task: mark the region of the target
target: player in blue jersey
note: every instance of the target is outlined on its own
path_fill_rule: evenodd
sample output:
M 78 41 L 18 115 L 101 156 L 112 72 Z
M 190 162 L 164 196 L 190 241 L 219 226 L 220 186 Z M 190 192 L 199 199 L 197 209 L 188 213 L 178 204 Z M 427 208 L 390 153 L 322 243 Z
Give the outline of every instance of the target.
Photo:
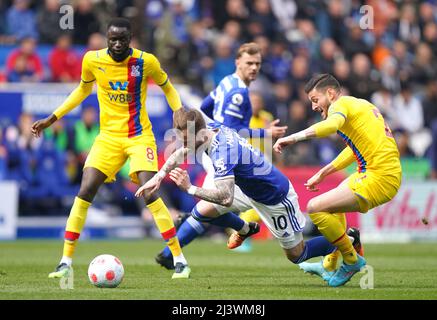
M 279 119 L 274 120 L 267 129 L 250 129 L 249 124 L 252 114 L 252 108 L 249 96 L 249 87 L 250 83 L 257 79 L 260 69 L 262 60 L 260 47 L 255 43 L 244 43 L 238 50 L 235 62 L 236 66 L 236 72 L 225 77 L 219 84 L 203 101 L 200 108 L 207 116 L 215 121 L 224 125 L 237 131 L 243 136 L 261 138 L 269 136 L 275 138 L 279 138 L 285 134 L 287 126 L 277 126 Z
M 288 259 L 294 263 L 300 263 L 313 257 L 326 255 L 334 251 L 335 247 L 322 236 L 314 238 L 307 242 L 303 241 L 302 231 L 306 221 L 300 210 L 296 194 L 292 185 L 288 178 L 272 165 L 259 150 L 254 149 L 248 142 L 234 131 L 222 125 L 217 125 L 207 130 L 203 117 L 198 110 L 182 111 L 174 115 L 174 127 L 179 130 L 184 139 L 184 147 L 177 150 L 170 156 L 162 168 L 152 179 L 137 190 L 136 197 L 140 196 L 145 192 L 153 193 L 158 190 L 163 179 L 168 174 L 178 187 L 192 195 L 202 199 L 193 209 L 191 213 L 194 219 L 199 221 L 232 228 L 237 230 L 229 240 L 240 242 L 259 231 L 259 224 L 245 222 L 229 211 L 244 211 L 252 208 L 256 210 L 270 231 L 278 240 Z M 187 172 L 177 167 L 182 162 L 189 152 L 195 152 L 198 156 L 203 149 L 212 161 L 214 169 L 214 188 L 197 187 L 192 185 Z M 193 145 L 195 150 L 189 150 L 186 146 Z M 190 138 L 189 133 L 194 133 Z
M 250 129 L 249 124 L 252 114 L 252 108 L 249 96 L 249 86 L 257 77 L 259 73 L 262 60 L 260 47 L 254 42 L 241 45 L 237 52 L 236 61 L 235 59 L 236 70 L 233 74 L 226 76 L 219 84 L 203 101 L 200 108 L 204 114 L 215 121 L 235 130 L 245 137 L 265 138 L 263 137 L 279 138 L 285 134 L 287 126 L 277 126 L 279 120 L 273 120 L 268 129 Z M 177 236 L 182 246 L 186 245 L 205 232 L 205 225 L 190 216 L 182 223 L 178 229 Z M 201 162 L 207 174 L 203 187 L 214 187 L 214 170 L 211 162 L 208 157 L 203 157 Z M 163 251 L 158 254 L 156 258 L 157 263 L 169 269 L 174 268 L 173 258 L 170 250 L 167 246 Z M 244 213 L 246 221 L 258 222 L 259 218 L 253 210 Z

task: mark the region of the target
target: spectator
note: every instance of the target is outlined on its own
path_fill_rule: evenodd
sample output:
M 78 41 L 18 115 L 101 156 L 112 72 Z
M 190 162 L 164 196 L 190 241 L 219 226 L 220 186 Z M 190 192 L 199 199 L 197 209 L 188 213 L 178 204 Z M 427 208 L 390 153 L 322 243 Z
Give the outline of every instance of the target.
M 371 49 L 368 45 L 363 38 L 363 32 L 361 28 L 358 24 L 355 24 L 350 27 L 348 35 L 346 38 L 342 47 L 347 58 L 350 59 L 357 53 L 363 53 L 370 56 Z
M 405 43 L 401 41 L 398 40 L 394 42 L 392 52 L 393 57 L 395 58 L 397 62 L 398 68 L 399 77 L 401 81 L 407 81 L 410 75 L 412 67 L 412 64 L 414 57 L 407 49 L 407 47 Z
M 395 58 L 391 56 L 389 56 L 384 60 L 380 71 L 381 83 L 382 85 L 393 93 L 395 93 L 399 92 L 400 88 L 400 81 L 398 71 L 398 67 L 397 62 Z
M 38 42 L 45 44 L 54 44 L 63 32 L 60 27 L 60 20 L 61 16 L 59 11 L 60 9 L 59 0 L 45 0 L 44 5 L 37 13 L 37 24 L 40 37 Z
M 11 52 L 7 59 L 6 65 L 8 78 L 11 77 L 12 80 L 20 81 L 24 80 L 25 81 L 34 82 L 43 80 L 43 68 L 41 60 L 37 53 L 35 51 L 36 44 L 36 40 L 32 38 L 25 38 L 21 40 L 19 48 Z
M 417 45 L 419 43 L 421 34 L 420 28 L 416 16 L 416 10 L 413 4 L 406 3 L 401 8 L 401 13 L 397 28 L 397 38 L 413 46 Z
M 249 32 L 252 36 L 263 35 L 270 39 L 275 39 L 278 32 L 279 27 L 276 18 L 272 12 L 270 5 L 269 0 L 255 0 L 252 7 L 252 11 L 250 15 L 247 28 Z M 250 30 L 253 28 L 258 28 L 255 26 L 260 26 L 261 30 Z
M 214 65 L 212 71 L 212 77 L 214 86 L 217 86 L 220 81 L 226 76 L 233 73 L 235 71 L 234 56 L 232 52 L 232 44 L 229 38 L 225 36 L 220 36 L 217 40 L 215 44 L 215 54 Z
M 3 37 L 7 32 L 6 14 L 6 10 L 7 6 L 5 2 L 1 2 L 0 5 L 0 39 L 4 38 Z
M 35 15 L 34 11 L 30 9 L 30 0 L 14 0 L 11 8 L 7 12 L 7 25 L 8 33 L 13 36 L 16 40 L 20 41 L 24 38 L 30 37 L 36 39 L 38 38 Z
M 222 30 L 226 22 L 230 20 L 234 20 L 238 22 L 244 29 L 246 25 L 247 21 L 249 17 L 249 11 L 245 4 L 243 0 L 218 0 L 212 1 L 213 9 L 214 20 L 216 24 L 217 29 Z M 222 9 L 225 8 L 225 10 Z
M 317 26 L 322 38 L 331 38 L 339 45 L 344 44 L 344 41 L 347 34 L 347 30 L 344 17 L 345 17 L 346 13 L 345 7 L 342 0 L 330 0 L 327 5 L 328 6 L 327 10 L 323 10 L 318 11 L 316 20 Z
M 232 44 L 232 52 L 236 53 L 236 52 L 242 43 L 241 38 L 242 40 L 242 33 L 241 26 L 238 22 L 234 20 L 231 20 L 225 23 L 223 30 L 223 34 L 229 38 Z
M 392 36 L 390 28 L 393 22 L 397 20 L 398 12 L 395 1 L 389 0 L 367 0 L 366 4 L 373 8 L 374 13 L 373 18 L 373 29 L 370 29 L 376 39 L 381 39 L 385 36 L 389 36 L 389 38 L 394 38 L 394 33 Z
M 288 123 L 288 106 L 292 98 L 294 88 L 289 82 L 283 81 L 273 85 L 273 95 L 272 100 L 267 107 L 266 110 L 272 113 L 274 117 L 280 119 L 280 123 Z
M 425 25 L 423 32 L 423 39 L 426 44 L 430 47 L 432 51 L 434 56 L 437 56 L 437 23 L 433 22 Z
M 396 116 L 397 125 L 395 128 L 407 134 L 408 141 L 408 145 L 412 150 L 416 156 L 423 156 L 431 141 L 429 133 L 424 130 L 424 126 L 423 107 L 421 101 L 413 95 L 410 85 L 404 82 L 401 85 L 401 90 L 399 94 L 394 97 L 394 109 Z
M 50 142 L 58 153 L 65 156 L 65 171 L 69 181 L 72 184 L 79 184 L 80 182 L 79 165 L 77 157 L 74 152 L 74 148 L 72 144 L 74 137 L 72 133 L 66 127 L 64 119 L 58 119 L 52 126 L 48 128 L 44 131 L 44 140 Z
M 52 81 L 57 82 L 75 82 L 80 80 L 81 70 L 81 61 L 77 53 L 71 48 L 72 40 L 71 36 L 67 34 L 64 34 L 57 39 L 56 46 L 50 54 L 49 59 L 49 63 L 51 71 L 51 77 Z
M 27 113 L 22 113 L 19 118 L 18 122 L 18 126 L 12 125 L 7 127 L 5 131 L 5 143 L 8 155 L 8 169 L 13 179 L 18 181 L 25 186 L 35 183 L 35 171 L 37 163 L 37 154 L 41 145 L 42 140 L 33 139 L 31 132 L 31 126 L 33 122 L 33 116 Z
M 24 55 L 20 55 L 16 57 L 13 68 L 8 74 L 7 79 L 8 82 L 31 82 L 38 81 L 35 77 L 35 72 L 32 70 L 28 70 L 26 64 L 26 59 Z
M 313 142 L 308 140 L 298 144 L 296 144 L 294 148 L 288 148 L 284 150 L 283 159 L 283 164 L 287 166 L 300 165 L 313 165 L 318 164 L 318 160 L 316 156 L 316 151 Z M 289 104 L 289 109 L 288 130 L 286 134 L 287 135 L 306 129 L 309 125 L 308 106 L 299 100 L 294 100 Z
M 7 151 L 3 141 L 3 131 L 4 130 L 0 129 L 0 181 L 8 178 L 8 172 L 7 168 L 8 164 L 8 160 Z
M 326 38 L 321 41 L 320 46 L 320 56 L 317 60 L 318 66 L 318 70 L 322 73 L 328 73 L 333 74 L 333 68 L 335 61 L 341 53 L 334 40 L 330 38 Z
M 378 85 L 375 79 L 371 79 L 371 63 L 369 59 L 366 55 L 360 53 L 355 55 L 352 60 L 352 67 L 350 81 L 350 94 L 355 97 L 362 98 L 368 100 L 370 99 L 372 93 L 376 91 Z
M 390 89 L 382 85 L 377 91 L 372 94 L 370 102 L 377 107 L 383 116 L 386 123 L 391 129 L 397 128 L 397 116 L 395 112 L 394 103 L 394 97 Z
M 314 23 L 311 20 L 306 19 L 300 20 L 296 22 L 297 26 L 297 30 L 294 30 L 300 34 L 297 41 L 299 45 L 306 48 L 310 55 L 311 59 L 317 59 L 319 56 L 319 52 L 320 36 L 315 27 Z
M 99 126 L 97 120 L 97 114 L 96 109 L 92 106 L 88 106 L 83 110 L 81 120 L 78 120 L 74 125 L 74 148 L 76 152 L 79 156 L 79 164 L 81 168 L 83 165 L 94 141 L 99 132 Z
M 195 86 L 205 92 L 206 91 L 204 75 L 213 67 L 214 62 L 212 58 L 213 50 L 208 37 L 207 31 L 200 22 L 196 22 L 191 25 L 190 30 L 189 53 L 189 64 L 186 76 L 190 84 Z
M 187 43 L 189 38 L 189 28 L 192 21 L 187 15 L 181 0 L 175 0 L 170 4 L 168 9 L 164 11 L 164 14 L 159 24 L 160 31 L 156 45 L 157 55 L 161 62 L 165 65 L 166 69 L 171 70 L 174 75 L 181 76 L 185 73 L 189 63 L 188 59 L 189 55 L 189 48 Z
M 294 92 L 293 99 L 299 99 L 303 101 L 307 101 L 307 96 L 304 90 L 304 86 L 310 77 L 310 72 L 309 67 L 310 69 L 308 58 L 304 56 L 296 56 L 293 60 L 291 66 L 290 78 L 290 82 Z
M 334 63 L 333 70 L 333 74 L 337 80 L 338 80 L 342 87 L 348 89 L 346 90 L 350 91 L 350 85 L 351 87 L 350 80 L 350 64 L 347 60 L 343 59 L 336 59 Z
M 421 42 L 416 48 L 414 60 L 412 65 L 410 78 L 411 82 L 414 82 L 416 90 L 424 90 L 425 84 L 429 81 L 437 78 L 437 69 L 436 60 L 432 53 L 431 49 L 428 44 Z
M 409 84 L 402 81 L 400 93 L 395 96 L 393 105 L 397 119 L 397 128 L 402 129 L 410 133 L 414 133 L 418 131 L 423 128 L 424 123 L 423 114 L 423 108 L 420 100 L 415 97 L 412 92 Z
M 254 91 L 250 92 L 250 98 L 252 109 L 252 116 L 250 120 L 249 127 L 255 129 L 265 129 L 270 127 L 270 123 L 274 120 L 273 115 L 269 112 L 265 110 L 264 100 L 261 94 Z M 265 152 L 265 144 L 268 140 L 264 139 L 260 139 L 252 138 L 251 143 L 254 147 L 259 149 L 263 152 Z M 270 148 L 271 151 L 271 145 Z
M 75 44 L 79 44 L 86 45 L 90 34 L 100 31 L 100 24 L 96 16 L 93 11 L 93 6 L 91 0 L 78 0 L 77 4 L 74 11 L 74 33 L 73 38 Z
M 295 18 L 297 11 L 297 6 L 294 0 L 271 0 L 271 9 L 279 23 L 280 28 L 281 32 L 285 33 L 291 30 L 295 27 Z
M 424 120 L 425 126 L 431 130 L 432 140 L 429 152 L 429 156 L 431 164 L 431 179 L 437 179 L 437 81 L 433 80 L 428 83 L 427 88 L 427 93 L 423 102 L 424 116 Z
M 426 88 L 426 94 L 424 97 L 422 104 L 423 105 L 424 123 L 425 127 L 430 128 L 431 128 L 433 122 L 437 120 L 437 80 L 435 79 L 428 82 Z
M 419 4 L 419 25 L 422 31 L 422 33 L 424 32 L 424 28 L 427 24 L 432 23 L 437 23 L 437 16 L 436 5 L 426 1 L 423 2 Z
M 261 70 L 267 77 L 271 82 L 275 83 L 283 81 L 286 81 L 289 75 L 289 70 L 291 62 L 291 55 L 289 51 L 287 51 L 286 44 L 282 41 L 276 41 L 271 44 L 271 48 L 269 56 L 263 57 L 263 65 Z
M 98 50 L 102 49 L 106 47 L 106 40 L 104 36 L 100 33 L 94 33 L 89 36 L 87 46 L 87 51 L 94 50 Z

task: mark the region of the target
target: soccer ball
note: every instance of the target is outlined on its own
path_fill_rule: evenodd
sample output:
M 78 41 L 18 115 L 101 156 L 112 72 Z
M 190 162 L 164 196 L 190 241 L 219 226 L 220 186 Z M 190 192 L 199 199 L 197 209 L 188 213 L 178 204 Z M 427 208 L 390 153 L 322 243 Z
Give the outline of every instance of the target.
M 124 276 L 124 269 L 122 264 L 120 260 L 116 257 L 112 255 L 107 254 L 103 254 L 98 256 L 93 259 L 89 266 L 88 270 L 88 274 L 90 282 L 97 287 L 104 288 L 114 288 L 118 286 L 122 281 Z

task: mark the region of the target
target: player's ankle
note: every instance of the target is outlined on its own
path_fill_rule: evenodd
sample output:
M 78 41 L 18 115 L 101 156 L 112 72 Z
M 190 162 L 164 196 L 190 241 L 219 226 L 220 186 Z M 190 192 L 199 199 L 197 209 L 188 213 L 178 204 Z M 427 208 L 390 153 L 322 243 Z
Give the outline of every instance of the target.
M 246 235 L 250 230 L 249 224 L 246 222 L 244 222 L 244 224 L 242 228 L 238 231 L 238 234 L 242 235 Z

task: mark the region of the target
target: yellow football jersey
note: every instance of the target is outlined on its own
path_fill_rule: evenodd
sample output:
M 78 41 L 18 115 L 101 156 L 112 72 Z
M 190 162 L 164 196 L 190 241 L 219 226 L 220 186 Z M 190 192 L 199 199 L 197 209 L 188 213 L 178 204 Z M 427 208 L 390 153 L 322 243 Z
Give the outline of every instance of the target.
M 383 174 L 395 174 L 401 172 L 400 156 L 397 146 L 390 129 L 386 124 L 383 117 L 376 106 L 365 100 L 356 98 L 351 96 L 342 96 L 329 107 L 328 112 L 328 118 L 338 114 L 346 119 L 344 123 L 339 127 L 337 132 L 347 145 L 352 150 L 358 164 L 358 172 L 365 172 L 368 170 Z
M 249 127 L 253 129 L 264 129 L 268 127 L 270 123 L 273 119 L 273 115 L 270 113 L 264 110 L 260 110 L 259 115 L 257 116 L 252 115 L 252 116 L 249 123 Z M 260 149 L 264 154 L 265 148 L 265 147 L 263 143 L 263 138 L 252 138 L 251 140 L 250 138 L 250 143 L 255 147 Z
M 110 56 L 107 48 L 100 50 L 87 52 L 83 58 L 82 67 L 82 73 L 81 77 L 83 82 L 91 82 L 96 81 L 97 85 L 97 92 L 100 110 L 100 130 L 111 135 L 132 137 L 144 134 L 152 134 L 150 121 L 146 109 L 145 101 L 146 101 L 148 79 L 152 78 L 157 85 L 161 86 L 165 85 L 168 80 L 167 74 L 161 69 L 159 61 L 154 55 L 132 48 L 130 50 L 130 55 L 124 60 L 120 62 L 114 61 Z

